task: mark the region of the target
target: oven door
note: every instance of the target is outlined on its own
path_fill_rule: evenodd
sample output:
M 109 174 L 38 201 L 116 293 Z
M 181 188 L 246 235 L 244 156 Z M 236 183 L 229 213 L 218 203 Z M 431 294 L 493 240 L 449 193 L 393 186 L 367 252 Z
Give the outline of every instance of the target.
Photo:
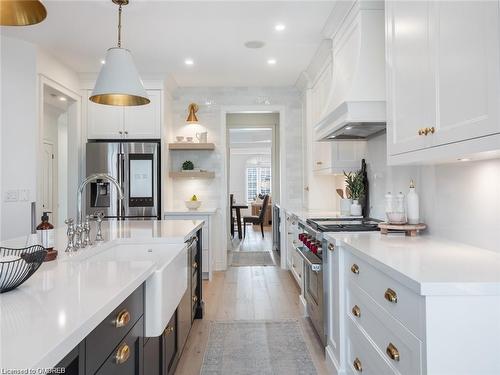
M 324 346 L 326 343 L 326 336 L 324 326 L 324 307 L 323 278 L 323 268 L 321 262 L 321 260 L 310 252 L 302 250 L 303 251 L 298 251 L 304 260 L 304 266 L 305 284 L 304 295 L 307 305 L 306 304 L 307 312 L 316 331 Z

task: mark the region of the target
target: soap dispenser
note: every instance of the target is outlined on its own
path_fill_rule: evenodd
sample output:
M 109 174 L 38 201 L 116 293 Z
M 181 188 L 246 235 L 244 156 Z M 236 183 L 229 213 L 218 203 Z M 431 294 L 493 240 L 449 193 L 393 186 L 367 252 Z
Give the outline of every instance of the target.
M 49 216 L 47 215 L 51 212 L 44 212 L 41 218 L 41 222 L 36 228 L 39 239 L 40 244 L 46 249 L 50 252 L 54 250 L 54 227 L 49 221 Z
M 415 190 L 415 185 L 413 180 L 411 180 L 410 185 L 409 191 L 407 197 L 407 219 L 409 224 L 419 224 L 420 220 L 419 215 L 419 199 L 418 195 Z

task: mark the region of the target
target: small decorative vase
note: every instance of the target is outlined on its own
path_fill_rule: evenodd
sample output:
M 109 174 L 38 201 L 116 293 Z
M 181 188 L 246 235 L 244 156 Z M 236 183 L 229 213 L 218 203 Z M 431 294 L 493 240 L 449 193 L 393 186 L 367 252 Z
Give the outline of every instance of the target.
M 362 214 L 362 210 L 361 205 L 360 205 L 358 200 L 356 199 L 355 198 L 352 202 L 350 209 L 350 214 L 353 216 L 359 216 Z

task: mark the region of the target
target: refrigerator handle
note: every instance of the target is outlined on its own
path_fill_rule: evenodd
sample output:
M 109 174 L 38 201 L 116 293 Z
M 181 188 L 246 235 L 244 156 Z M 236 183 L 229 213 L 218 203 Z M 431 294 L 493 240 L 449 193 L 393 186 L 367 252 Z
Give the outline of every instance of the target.
M 119 152 L 118 157 L 118 180 L 123 190 L 124 190 L 123 184 L 124 178 L 124 154 Z M 118 199 L 117 210 L 117 215 L 119 221 L 124 215 L 124 211 L 123 200 Z

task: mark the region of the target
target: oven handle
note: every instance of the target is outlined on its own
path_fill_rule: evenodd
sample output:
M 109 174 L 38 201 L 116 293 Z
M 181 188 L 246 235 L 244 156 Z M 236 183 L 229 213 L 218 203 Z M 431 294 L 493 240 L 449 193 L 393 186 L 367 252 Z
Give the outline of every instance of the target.
M 297 250 L 299 254 L 303 259 L 306 263 L 309 268 L 314 272 L 321 272 L 321 264 L 315 264 L 310 261 L 303 253 L 303 252 L 297 249 Z

